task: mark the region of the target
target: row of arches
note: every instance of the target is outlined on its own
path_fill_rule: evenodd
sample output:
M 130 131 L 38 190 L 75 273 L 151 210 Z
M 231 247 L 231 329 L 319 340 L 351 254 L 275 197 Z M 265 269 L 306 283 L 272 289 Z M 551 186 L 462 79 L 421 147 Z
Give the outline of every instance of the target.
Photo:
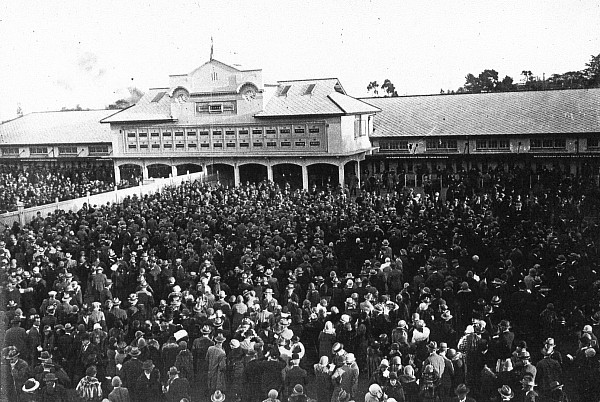
M 306 166 L 307 179 L 305 178 L 302 165 L 291 163 L 282 163 L 269 166 L 257 163 L 247 163 L 236 166 L 223 163 L 218 163 L 206 165 L 206 175 L 212 180 L 217 180 L 226 185 L 231 186 L 236 185 L 236 168 L 238 176 L 239 183 L 257 183 L 267 180 L 271 180 L 281 186 L 288 185 L 293 188 L 301 188 L 307 183 L 309 188 L 314 186 L 318 188 L 335 187 L 341 184 L 353 182 L 358 173 L 358 161 L 350 161 L 342 167 L 334 164 L 324 163 L 317 163 Z M 179 165 L 175 169 L 170 165 L 159 163 L 147 165 L 147 178 L 166 178 L 173 174 L 182 175 L 192 173 L 203 172 L 203 166 L 191 163 Z M 123 164 L 118 167 L 121 181 L 134 181 L 144 176 L 143 166 L 135 164 Z

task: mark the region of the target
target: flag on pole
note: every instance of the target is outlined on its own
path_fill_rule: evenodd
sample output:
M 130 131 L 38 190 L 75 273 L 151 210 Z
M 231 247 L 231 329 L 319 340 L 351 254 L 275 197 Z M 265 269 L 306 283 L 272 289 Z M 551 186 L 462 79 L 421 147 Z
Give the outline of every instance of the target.
M 211 35 L 211 44 L 210 57 L 210 61 L 214 60 L 213 59 L 213 38 Z

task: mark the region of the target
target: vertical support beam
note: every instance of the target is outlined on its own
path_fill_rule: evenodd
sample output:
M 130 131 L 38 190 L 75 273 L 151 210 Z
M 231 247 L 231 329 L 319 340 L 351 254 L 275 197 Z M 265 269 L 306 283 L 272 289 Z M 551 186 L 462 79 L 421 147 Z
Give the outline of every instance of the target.
M 303 189 L 308 191 L 309 187 L 308 169 L 305 163 L 302 166 L 302 181 Z
M 240 176 L 239 167 L 237 163 L 235 163 L 234 166 L 234 186 L 237 187 L 240 185 Z
M 145 162 L 144 163 L 142 167 L 142 172 L 143 180 L 145 181 L 149 179 L 148 167 L 147 166 Z
M 177 177 L 178 173 L 178 169 L 177 166 L 173 165 L 171 167 L 171 174 L 173 178 Z
M 344 163 L 340 161 L 340 165 L 338 167 L 338 177 L 339 184 L 341 187 L 343 189 L 345 185 L 344 180 L 345 176 L 344 169 Z
M 267 179 L 269 182 L 273 182 L 273 167 L 271 163 L 268 163 L 267 166 Z
M 361 168 L 361 164 L 359 160 L 357 160 L 356 163 L 356 169 L 357 169 L 356 173 L 358 181 L 358 189 L 360 192 L 361 186 L 361 175 L 362 177 Z
M 119 185 L 121 181 L 120 171 L 120 167 L 115 164 L 113 167 L 114 167 L 114 175 L 115 185 Z

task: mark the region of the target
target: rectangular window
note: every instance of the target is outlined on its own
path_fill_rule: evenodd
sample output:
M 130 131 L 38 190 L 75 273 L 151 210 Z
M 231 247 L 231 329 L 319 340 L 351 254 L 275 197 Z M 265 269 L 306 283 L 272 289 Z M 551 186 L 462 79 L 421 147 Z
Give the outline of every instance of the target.
M 305 147 L 306 145 L 307 144 L 303 141 L 296 141 L 294 145 L 297 147 Z
M 248 143 L 243 142 L 239 144 L 240 146 L 240 148 L 247 148 L 249 147 L 249 143 Z
M 280 91 L 278 96 L 286 96 L 288 92 L 291 87 L 290 85 L 285 85 L 287 86 L 283 86 Z
M 137 145 L 135 144 L 131 144 L 127 146 L 129 147 L 127 148 L 132 149 L 137 149 Z
M 235 131 L 233 130 L 226 130 L 225 133 L 227 135 L 235 135 Z
M 487 149 L 487 141 L 485 140 L 476 140 L 476 149 Z
M 153 149 L 158 149 L 160 148 L 160 144 L 152 144 L 151 147 Z
M 183 131 L 177 131 L 179 132 L 175 132 L 175 136 L 178 137 L 180 137 L 184 135 Z
M 263 143 L 261 142 L 253 142 L 253 147 L 262 147 L 263 145 Z
M 33 147 L 31 148 L 30 149 L 30 153 L 33 154 L 48 154 L 48 148 L 46 147 Z
M 167 142 L 167 144 L 163 144 L 163 148 L 168 149 L 172 148 L 172 144 L 168 144 Z
M 185 148 L 185 144 L 183 143 L 177 143 L 179 144 L 175 144 L 175 148 L 177 149 L 181 149 Z
M 218 130 L 216 130 L 212 132 L 213 136 L 220 136 L 222 135 L 222 131 Z
M 201 131 L 200 130 L 199 135 L 204 136 L 209 135 L 209 131 Z
M 537 139 L 531 139 L 530 142 L 530 147 L 533 148 L 541 148 L 542 146 L 542 141 L 543 140 L 535 138 Z
M 448 140 L 446 144 L 448 149 L 453 149 L 453 150 L 457 149 L 457 140 Z
M 314 134 L 321 132 L 319 131 L 321 130 L 317 127 L 311 127 L 313 128 L 309 128 L 309 133 Z
M 59 154 L 62 155 L 68 154 L 71 155 L 75 155 L 78 153 L 77 148 L 78 147 L 62 146 L 60 147 L 58 147 Z
M 274 141 L 269 141 L 266 143 L 267 147 L 276 147 L 277 145 L 278 144 Z
M 232 103 L 224 103 L 223 106 L 223 111 L 226 112 L 234 112 L 235 110 L 235 105 Z
M 94 146 L 89 146 L 88 149 L 89 154 L 93 155 L 96 154 L 109 154 L 108 145 L 96 145 Z
M 248 135 L 249 133 L 250 132 L 246 129 L 241 129 L 243 130 L 239 130 L 239 134 L 242 135 Z
M 140 149 L 148 149 L 148 144 L 140 144 Z
M 312 147 L 316 147 L 320 146 L 320 141 L 310 141 L 309 144 Z
M 222 113 L 222 105 L 220 104 L 210 104 L 209 107 L 209 113 Z
M 380 142 L 379 145 L 380 150 L 385 151 L 390 149 L 390 143 L 388 142 Z
M 303 134 L 305 133 L 305 129 L 303 128 L 295 128 L 294 131 L 295 134 Z
M 592 137 L 587 139 L 587 148 L 599 148 L 600 146 L 600 137 Z
M 508 149 L 510 144 L 509 145 L 509 140 L 505 139 L 500 139 L 499 142 L 499 148 L 502 149 Z
M 437 149 L 437 147 L 438 143 L 436 139 L 427 139 L 426 142 L 426 148 L 429 149 Z
M 194 131 L 188 131 L 187 134 L 188 138 L 190 136 L 195 136 L 196 134 L 196 132 Z
M 13 147 L 9 147 L 11 148 L 2 148 L 2 155 L 9 156 L 14 156 L 19 154 L 19 148 Z M 588 143 L 589 145 L 589 142 Z
M 201 143 L 200 146 L 202 148 L 209 148 L 210 144 L 208 143 Z
M 272 134 L 270 135 L 276 134 L 276 130 L 274 129 L 267 129 L 266 132 L 266 134 Z
M 172 135 L 172 133 L 170 132 L 163 132 L 163 137 L 171 137 Z
M 127 132 L 127 137 L 130 138 L 134 138 L 136 137 L 136 133 L 130 132 L 128 134 Z
M 139 135 L 140 138 L 146 138 L 148 137 L 148 133 L 146 132 L 140 132 Z
M 282 147 L 289 147 L 291 146 L 291 142 L 289 141 L 282 141 L 281 144 Z
M 226 147 L 229 148 L 234 148 L 236 147 L 236 143 L 232 143 L 230 142 L 226 144 Z
M 545 148 L 553 148 L 554 142 L 552 139 L 543 139 L 542 142 L 542 147 Z
M 197 148 L 197 144 L 193 143 L 189 143 L 191 144 L 188 144 L 188 148 Z
M 213 146 L 215 148 L 222 148 L 223 146 L 223 144 L 221 143 L 214 143 Z
M 262 129 L 253 129 L 252 132 L 253 135 L 262 135 Z
M 498 141 L 496 140 L 490 140 L 489 143 L 489 148 L 492 149 L 497 149 L 498 147 Z
M 281 133 L 279 134 L 289 134 L 291 133 L 291 129 L 287 128 L 280 128 L 279 132 Z
M 566 148 L 566 140 L 564 139 L 555 139 L 554 144 L 554 148 L 561 149 L 562 149 Z
M 159 133 L 157 132 L 152 132 L 151 135 L 151 137 L 159 137 Z

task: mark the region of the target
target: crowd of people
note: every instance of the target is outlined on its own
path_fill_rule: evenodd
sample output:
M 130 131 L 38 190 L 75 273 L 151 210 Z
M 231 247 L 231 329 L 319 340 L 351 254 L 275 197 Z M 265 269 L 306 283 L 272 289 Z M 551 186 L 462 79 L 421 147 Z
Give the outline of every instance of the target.
M 522 401 L 598 401 L 600 372 L 597 338 L 600 332 L 600 227 L 577 208 L 582 189 L 566 179 L 534 195 L 521 195 L 500 179 L 484 191 L 470 191 L 467 183 L 457 179 L 446 199 L 433 189 L 425 195 L 404 187 L 401 191 L 359 191 L 355 197 L 349 189 L 295 190 L 265 182 L 232 188 L 195 182 L 117 204 L 86 206 L 77 212 L 61 211 L 6 230 L 0 241 L 0 267 L 7 329 L 2 352 L 2 383 L 9 400 L 30 401 L 170 401 L 317 402 Z
M 17 210 L 18 202 L 22 203 L 24 208 L 53 203 L 58 199 L 60 201 L 87 196 L 88 192 L 94 194 L 114 190 L 114 172 L 111 166 L 66 167 L 46 167 L 34 165 L 27 167 L 17 167 L 0 163 L 0 213 Z

